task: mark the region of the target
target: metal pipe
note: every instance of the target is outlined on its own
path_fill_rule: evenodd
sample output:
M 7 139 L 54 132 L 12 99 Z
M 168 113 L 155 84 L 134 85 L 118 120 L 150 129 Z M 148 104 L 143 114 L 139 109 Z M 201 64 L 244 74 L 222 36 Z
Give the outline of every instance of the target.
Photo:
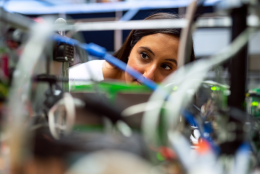
M 94 31 L 115 30 L 122 30 L 143 29 L 150 29 L 171 28 L 182 28 L 186 27 L 187 23 L 188 22 L 184 19 L 166 19 L 162 20 L 143 20 L 121 21 L 110 21 L 96 22 L 76 23 L 72 25 L 60 26 L 55 26 L 56 31 L 57 30 L 64 30 L 85 31 Z M 196 26 L 196 27 L 200 28 L 221 27 L 230 27 L 232 23 L 232 21 L 230 17 L 218 17 L 216 18 L 201 18 L 197 21 Z M 247 19 L 247 25 L 251 27 L 258 27 L 259 25 L 259 20 L 257 19 L 253 19 L 250 15 Z

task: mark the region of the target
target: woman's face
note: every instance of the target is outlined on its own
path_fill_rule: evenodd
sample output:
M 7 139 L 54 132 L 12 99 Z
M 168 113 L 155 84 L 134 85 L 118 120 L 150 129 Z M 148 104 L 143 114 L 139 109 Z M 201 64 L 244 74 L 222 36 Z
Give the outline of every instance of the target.
M 130 53 L 129 58 L 127 65 L 139 72 L 145 77 L 158 83 L 164 80 L 166 77 L 177 69 L 177 64 L 178 60 L 177 59 L 179 43 L 179 39 L 169 34 L 156 33 L 158 34 L 154 34 L 142 37 L 134 46 Z M 142 84 L 131 76 L 125 72 L 125 79 L 127 83 Z

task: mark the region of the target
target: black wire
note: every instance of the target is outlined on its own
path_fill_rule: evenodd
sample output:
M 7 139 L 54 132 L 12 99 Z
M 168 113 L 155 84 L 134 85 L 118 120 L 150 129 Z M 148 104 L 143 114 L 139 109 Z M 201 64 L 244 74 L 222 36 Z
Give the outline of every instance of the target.
M 193 17 L 193 21 L 195 22 L 198 18 L 200 16 L 204 13 L 203 10 L 203 5 L 206 0 L 197 0 L 197 7 L 195 13 Z
M 201 113 L 201 109 L 197 106 L 194 104 L 193 105 L 193 106 L 197 111 Z
M 52 46 L 50 43 L 50 46 L 47 46 L 46 51 L 47 52 L 46 55 L 46 66 L 45 64 L 46 68 L 46 74 L 50 74 L 50 71 L 51 61 L 53 58 L 52 50 Z
M 233 107 L 230 107 L 228 111 L 225 111 L 221 109 L 217 110 L 219 111 L 219 113 L 226 115 L 228 115 L 233 118 L 237 121 L 241 122 L 239 123 L 244 123 L 248 121 L 248 122 L 252 123 L 256 122 L 256 119 L 251 115 L 243 111 Z
M 42 74 L 32 77 L 32 80 L 35 82 L 44 82 L 53 83 L 53 84 L 58 82 L 62 82 L 77 81 L 87 82 L 91 82 L 91 80 L 87 79 L 70 79 L 67 77 L 62 77 L 64 78 L 53 76 L 55 75 Z
M 90 95 L 87 93 L 72 93 L 72 96 L 81 100 L 85 103 L 84 109 L 100 117 L 106 117 L 114 124 L 118 121 L 120 120 L 126 123 L 127 124 L 121 114 L 122 112 L 122 108 L 118 107 L 111 106 L 108 99 L 105 102 L 104 100 L 100 101 L 98 97 L 91 95 Z M 88 114 L 86 115 L 85 113 L 85 116 L 88 116 Z

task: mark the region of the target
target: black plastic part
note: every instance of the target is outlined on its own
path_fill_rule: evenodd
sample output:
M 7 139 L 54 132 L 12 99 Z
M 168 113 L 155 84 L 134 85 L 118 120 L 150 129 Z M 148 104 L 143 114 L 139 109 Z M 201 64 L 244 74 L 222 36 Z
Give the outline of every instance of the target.
M 46 98 L 44 102 L 44 106 L 48 108 L 48 110 L 58 101 L 62 98 L 63 95 L 62 90 L 59 86 L 55 84 L 56 85 L 51 85 L 51 86 L 45 93 Z M 56 91 L 61 91 L 58 93 L 56 93 Z
M 38 82 L 46 82 L 50 84 L 53 84 L 59 82 L 59 81 L 56 76 L 52 75 L 45 74 L 42 74 L 38 75 L 34 77 L 33 76 L 33 81 Z
M 87 93 L 72 93 L 72 96 L 81 99 L 85 104 L 85 110 L 96 114 L 96 116 L 102 117 L 106 117 L 111 120 L 111 121 L 114 125 L 117 121 L 122 120 L 120 121 L 125 121 L 121 115 L 122 110 L 120 108 L 116 108 L 109 104 L 109 102 L 104 98 L 101 100 L 98 96 L 97 98 L 96 94 L 93 96 L 91 96 Z
M 244 106 L 245 99 L 245 95 L 247 88 L 246 86 L 247 82 L 246 78 L 247 76 L 247 44 L 239 51 L 238 51 L 231 61 L 230 67 L 230 78 L 231 76 L 230 87 L 231 93 L 228 99 L 228 105 L 232 107 L 235 107 L 241 110 L 245 110 L 245 104 Z M 237 9 L 234 9 L 231 14 L 232 20 L 232 41 L 247 28 L 247 5 L 246 7 L 245 5 Z
M 53 59 L 54 61 L 63 62 L 72 62 L 74 57 L 74 47 L 71 45 L 66 44 L 62 43 L 58 45 L 54 48 L 53 55 Z
M 44 158 L 57 157 L 63 160 L 70 155 L 75 154 L 81 154 L 82 156 L 87 154 L 93 152 L 106 149 L 113 150 L 117 150 L 129 152 L 137 155 L 146 159 L 148 158 L 147 147 L 146 149 L 145 142 L 139 134 L 135 133 L 129 137 L 125 137 L 118 134 L 105 134 L 102 132 L 73 132 L 69 135 L 61 137 L 59 140 L 55 140 L 51 135 L 48 129 L 43 128 L 36 131 L 35 135 L 33 140 L 34 146 L 33 152 L 36 157 L 40 158 Z
M 240 121 L 247 118 L 247 114 L 240 114 L 243 112 L 246 110 L 245 103 L 245 97 L 247 85 L 246 76 L 247 78 L 247 44 L 241 48 L 234 56 L 231 60 L 229 65 L 230 79 L 230 89 L 231 93 L 228 99 L 228 104 L 229 108 L 234 108 L 231 110 L 237 110 L 234 112 L 229 112 L 229 122 L 232 122 L 236 124 L 236 129 L 232 132 L 236 137 L 234 140 L 220 144 L 222 154 L 228 154 L 226 155 L 234 154 L 240 146 L 246 139 L 246 134 L 243 129 L 244 123 L 246 122 Z M 236 39 L 247 27 L 247 6 L 243 5 L 242 7 L 236 8 L 231 11 L 232 23 L 232 41 Z M 238 111 L 243 111 L 241 112 L 237 112 Z
M 38 82 L 42 82 L 47 83 L 49 84 L 49 88 L 45 93 L 46 98 L 45 99 L 43 103 L 43 111 L 45 115 L 47 120 L 48 120 L 47 114 L 51 107 L 58 101 L 62 98 L 63 94 L 63 92 L 61 88 L 57 83 L 59 80 L 56 76 L 52 75 L 45 74 L 41 74 L 36 76 L 33 78 L 33 81 Z

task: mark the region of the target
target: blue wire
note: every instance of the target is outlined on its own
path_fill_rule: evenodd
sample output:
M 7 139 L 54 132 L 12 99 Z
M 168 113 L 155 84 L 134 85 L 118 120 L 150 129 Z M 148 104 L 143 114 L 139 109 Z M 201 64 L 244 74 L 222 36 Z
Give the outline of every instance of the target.
M 199 126 L 196 119 L 194 117 L 191 113 L 185 110 L 184 111 L 183 109 L 182 114 L 187 121 L 191 126 L 194 126 L 199 128 Z
M 116 66 L 120 69 L 127 72 L 129 74 L 133 77 L 137 79 L 139 81 L 144 84 L 148 87 L 153 90 L 153 91 L 157 89 L 157 84 L 150 80 L 146 78 L 140 73 L 136 71 L 132 68 L 126 65 L 125 63 L 109 54 L 106 54 L 104 58 L 107 61 L 112 64 Z
M 237 153 L 248 153 L 249 151 L 253 151 L 251 149 L 251 145 L 250 147 L 249 143 L 245 142 L 244 143 L 240 145 L 237 151 Z
M 198 129 L 200 132 L 202 138 L 210 144 L 212 150 L 217 154 L 219 154 L 220 150 L 220 149 L 209 137 L 205 137 L 204 134 L 204 133 L 201 129 L 197 121 L 191 113 L 186 110 L 184 110 L 183 109 L 182 114 L 187 121 L 191 126 L 195 126 L 199 128 Z

